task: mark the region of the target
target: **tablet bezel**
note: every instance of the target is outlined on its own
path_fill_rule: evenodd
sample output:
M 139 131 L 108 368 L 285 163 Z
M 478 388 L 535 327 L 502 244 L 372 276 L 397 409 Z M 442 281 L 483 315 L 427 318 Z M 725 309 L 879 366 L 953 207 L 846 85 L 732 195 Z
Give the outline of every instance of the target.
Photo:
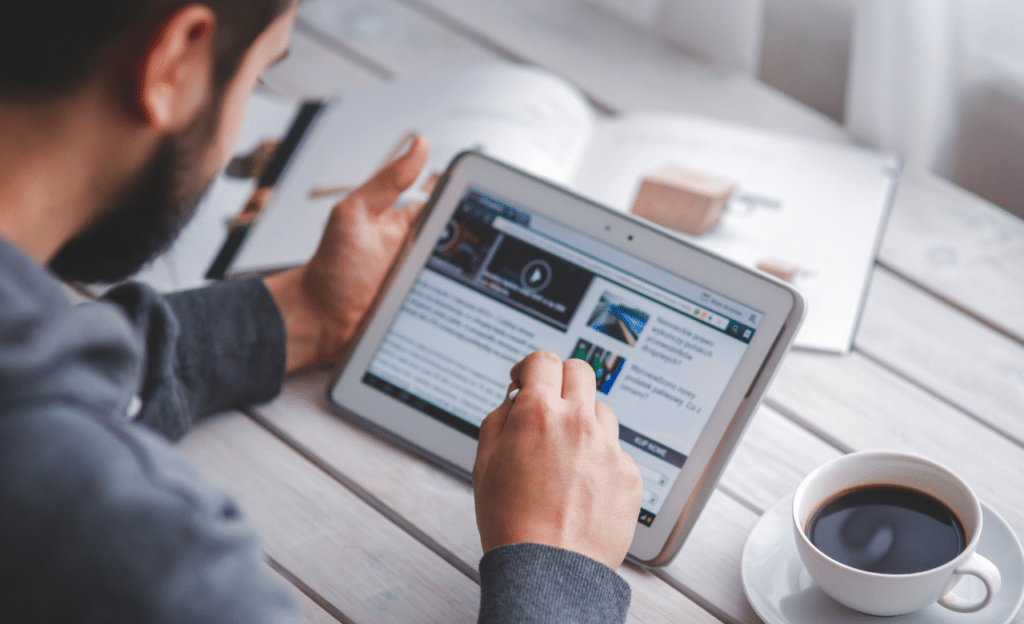
M 762 320 L 659 512 L 649 527 L 638 522 L 629 557 L 644 565 L 659 566 L 669 562 L 694 524 L 798 327 L 803 314 L 803 300 L 790 286 L 692 246 L 657 225 L 609 209 L 480 154 L 471 151 L 457 156 L 441 179 L 388 276 L 386 282 L 344 356 L 329 391 L 329 402 L 336 411 L 462 478 L 469 479 L 476 451 L 476 439 L 361 382 L 364 373 L 435 247 L 439 235 L 471 186 L 566 226 L 764 313 Z

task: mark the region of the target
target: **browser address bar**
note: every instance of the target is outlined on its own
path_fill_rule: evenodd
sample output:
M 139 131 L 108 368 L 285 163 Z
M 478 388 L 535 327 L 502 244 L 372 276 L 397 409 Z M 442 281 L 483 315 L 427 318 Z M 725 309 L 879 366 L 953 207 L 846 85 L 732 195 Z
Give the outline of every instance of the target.
M 653 299 L 724 331 L 728 328 L 730 320 L 693 303 L 662 290 L 653 288 L 648 284 L 608 264 L 600 262 L 569 247 L 558 243 L 523 226 L 499 216 L 494 218 L 492 225 L 495 229 L 563 258 L 598 275 L 627 287 Z

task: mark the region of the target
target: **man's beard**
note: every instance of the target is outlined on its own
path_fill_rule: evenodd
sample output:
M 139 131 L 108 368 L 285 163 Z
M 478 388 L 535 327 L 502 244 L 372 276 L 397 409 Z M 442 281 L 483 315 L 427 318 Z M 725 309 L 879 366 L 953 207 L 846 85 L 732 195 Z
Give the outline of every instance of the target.
M 64 245 L 50 262 L 50 268 L 60 279 L 89 283 L 113 283 L 121 281 L 132 275 L 157 256 L 167 250 L 194 215 L 199 202 L 212 180 L 202 178 L 203 160 L 216 132 L 220 98 L 213 98 L 186 128 L 166 138 L 146 164 L 132 179 L 107 210 L 98 219 Z

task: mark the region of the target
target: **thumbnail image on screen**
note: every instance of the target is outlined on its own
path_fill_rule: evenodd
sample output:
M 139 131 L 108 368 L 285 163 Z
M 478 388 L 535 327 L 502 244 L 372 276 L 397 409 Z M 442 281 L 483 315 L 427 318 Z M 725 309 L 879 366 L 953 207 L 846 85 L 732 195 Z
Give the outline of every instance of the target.
M 588 321 L 588 325 L 594 329 L 623 342 L 630 346 L 635 346 L 639 336 L 650 317 L 648 313 L 627 305 L 619 298 L 608 292 L 604 292 Z
M 585 361 L 593 368 L 595 373 L 597 390 L 607 395 L 611 389 L 625 362 L 623 357 L 593 344 L 580 338 L 569 357 Z
M 471 280 L 476 276 L 497 236 L 497 232 L 482 221 L 465 218 L 461 219 L 453 219 L 445 226 L 434 252 L 437 257 L 446 261 L 449 270 Z
M 562 331 L 566 330 L 581 300 L 590 286 L 593 276 L 591 272 L 547 251 L 499 232 L 493 225 L 496 217 L 527 227 L 529 223 L 529 214 L 497 203 L 475 192 L 470 191 L 444 229 L 427 266 L 484 294 L 524 312 Z

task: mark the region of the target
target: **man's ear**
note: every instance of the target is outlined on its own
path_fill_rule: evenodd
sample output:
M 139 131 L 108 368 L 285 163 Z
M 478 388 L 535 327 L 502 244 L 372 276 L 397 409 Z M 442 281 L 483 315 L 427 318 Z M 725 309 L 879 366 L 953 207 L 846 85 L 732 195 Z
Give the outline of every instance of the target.
M 214 64 L 216 16 L 208 7 L 201 5 L 190 5 L 176 11 L 165 20 L 150 40 L 137 66 L 134 86 L 138 105 L 144 121 L 148 126 L 158 129 L 178 129 L 191 120 L 208 96 Z

